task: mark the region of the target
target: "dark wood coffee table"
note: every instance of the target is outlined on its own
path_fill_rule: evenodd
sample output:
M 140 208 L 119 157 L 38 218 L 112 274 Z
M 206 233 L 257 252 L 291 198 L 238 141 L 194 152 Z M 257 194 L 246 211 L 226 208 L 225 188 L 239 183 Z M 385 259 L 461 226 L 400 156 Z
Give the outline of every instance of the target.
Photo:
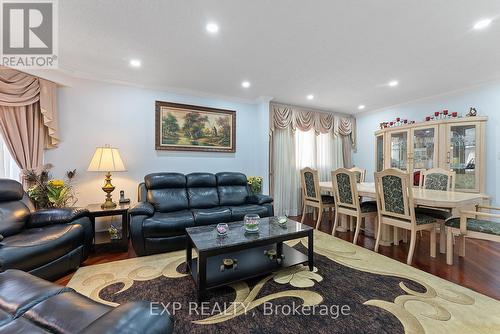
M 198 301 L 203 300 L 207 290 L 271 273 L 286 267 L 308 263 L 309 270 L 313 270 L 313 228 L 289 219 L 284 227 L 279 225 L 276 218 L 262 218 L 260 222 L 259 233 L 245 233 L 243 222 L 237 222 L 229 223 L 228 235 L 224 237 L 218 237 L 216 230 L 216 225 L 212 225 L 186 228 L 187 238 L 186 256 L 187 270 L 191 275 L 197 287 Z M 306 255 L 282 243 L 285 241 L 304 237 L 308 237 L 308 254 Z M 198 258 L 192 259 L 192 253 L 193 247 L 198 254 Z

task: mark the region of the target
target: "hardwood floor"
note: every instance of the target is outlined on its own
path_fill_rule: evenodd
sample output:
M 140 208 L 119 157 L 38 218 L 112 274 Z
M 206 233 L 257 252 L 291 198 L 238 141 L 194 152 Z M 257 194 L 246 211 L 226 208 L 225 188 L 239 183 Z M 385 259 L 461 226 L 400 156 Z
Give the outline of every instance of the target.
M 500 243 L 478 240 L 466 239 L 466 258 L 460 258 L 455 254 L 453 266 L 447 266 L 445 254 L 438 253 L 436 258 L 431 258 L 429 254 L 429 233 L 424 232 L 423 237 L 418 238 L 412 266 L 419 269 L 491 297 L 500 300 Z M 137 257 L 130 244 L 128 252 L 115 253 L 111 252 L 99 252 L 92 254 L 83 266 L 110 262 Z M 379 253 L 405 263 L 409 246 L 408 243 L 400 243 L 399 246 L 380 246 Z M 375 241 L 373 238 L 365 236 L 361 233 L 358 239 L 358 245 L 373 250 Z M 328 221 L 325 216 L 320 227 L 323 232 L 330 233 L 333 223 Z M 337 232 L 336 236 L 351 243 L 355 233 L 349 232 L 341 233 Z M 56 282 L 65 286 L 74 274 L 69 274 Z M 311 216 L 306 218 L 305 224 L 314 226 L 315 222 Z M 289 217 L 299 221 L 301 217 Z

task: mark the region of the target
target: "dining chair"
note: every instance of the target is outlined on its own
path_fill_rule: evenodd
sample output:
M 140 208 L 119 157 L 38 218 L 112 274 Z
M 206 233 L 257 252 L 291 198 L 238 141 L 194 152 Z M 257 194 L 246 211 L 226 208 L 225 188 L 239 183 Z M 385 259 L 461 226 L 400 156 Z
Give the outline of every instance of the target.
M 460 217 L 448 219 L 445 224 L 446 226 L 446 262 L 449 266 L 453 264 L 453 235 L 459 235 L 459 257 L 465 257 L 465 238 L 472 238 L 500 242 L 500 214 L 496 214 L 489 212 L 484 212 L 481 210 L 496 211 L 500 211 L 500 208 L 489 206 L 476 205 L 476 211 L 460 211 Z
M 313 207 L 313 210 L 318 209 L 317 221 L 315 228 L 318 229 L 321 223 L 323 213 L 324 209 L 329 209 L 329 215 L 331 220 L 332 216 L 332 210 L 335 206 L 334 200 L 333 196 L 327 195 L 322 195 L 320 190 L 319 181 L 318 171 L 310 168 L 305 168 L 300 171 L 301 173 L 301 180 L 303 200 L 303 205 L 301 223 L 303 223 L 305 219 L 306 207 Z
M 340 214 L 344 214 L 350 217 L 354 217 L 356 219 L 355 232 L 353 243 L 357 245 L 357 242 L 362 222 L 366 218 L 371 217 L 375 219 L 375 226 L 377 226 L 377 205 L 375 201 L 365 202 L 361 202 L 358 194 L 357 185 L 357 179 L 356 172 L 344 168 L 340 168 L 331 172 L 332 178 L 332 186 L 334 191 L 335 215 L 334 225 L 332 231 L 332 235 L 334 235 L 338 224 Z
M 354 172 L 356 176 L 356 182 L 359 183 L 365 182 L 366 170 L 358 167 L 353 167 L 348 170 Z
M 365 182 L 365 180 L 366 170 L 355 166 L 349 169 L 349 170 L 354 172 L 356 176 L 356 182 L 358 183 Z M 349 217 L 349 229 L 352 231 L 354 228 L 354 224 L 352 218 L 351 220 L 351 216 L 347 216 Z
M 407 259 L 407 264 L 411 265 L 416 243 L 417 231 L 424 230 L 430 230 L 430 251 L 431 257 L 436 257 L 436 219 L 432 217 L 416 212 L 414 205 L 413 194 L 412 179 L 411 175 L 400 170 L 391 168 L 377 173 L 375 173 L 375 184 L 379 224 L 377 232 L 377 236 L 374 251 L 378 252 L 379 245 L 382 227 L 384 224 L 392 226 L 395 228 L 402 228 L 406 230 L 410 230 L 410 246 Z
M 420 172 L 419 188 L 426 189 L 444 191 L 455 191 L 455 186 L 456 172 L 438 168 L 434 168 Z M 440 246 L 440 253 L 445 253 L 446 246 L 445 221 L 453 215 L 450 209 L 423 207 L 419 206 L 417 212 L 436 218 L 439 224 L 440 234 L 439 242 Z

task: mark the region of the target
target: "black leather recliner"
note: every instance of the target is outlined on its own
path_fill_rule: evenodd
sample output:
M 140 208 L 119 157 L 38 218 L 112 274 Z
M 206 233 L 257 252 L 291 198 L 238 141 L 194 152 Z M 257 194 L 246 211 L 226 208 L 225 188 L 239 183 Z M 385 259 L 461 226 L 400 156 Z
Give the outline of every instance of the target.
M 54 333 L 58 334 L 69 333 L 92 333 L 123 334 L 127 333 L 156 334 L 168 334 L 173 332 L 173 321 L 168 313 L 153 312 L 149 302 L 132 302 L 121 305 L 115 308 L 96 302 L 76 292 L 72 289 L 51 283 L 18 270 L 8 270 L 0 274 L 0 333 Z
M 0 179 L 0 272 L 9 269 L 20 269 L 49 280 L 54 280 L 75 269 L 88 257 L 93 238 L 93 230 L 92 225 L 87 215 L 88 211 L 80 209 L 50 209 L 35 211 L 31 203 L 19 182 L 8 179 Z
M 186 175 L 178 173 L 155 173 L 144 176 L 145 182 L 139 185 L 139 203 L 128 211 L 131 216 L 130 225 L 130 230 L 132 242 L 136 254 L 140 256 L 182 249 L 186 243 L 185 228 L 196 226 L 241 221 L 246 214 L 253 213 L 257 214 L 261 217 L 273 216 L 273 199 L 265 195 L 252 195 L 247 184 L 247 178 L 243 173 L 224 172 L 215 174 L 207 173 L 193 173 Z

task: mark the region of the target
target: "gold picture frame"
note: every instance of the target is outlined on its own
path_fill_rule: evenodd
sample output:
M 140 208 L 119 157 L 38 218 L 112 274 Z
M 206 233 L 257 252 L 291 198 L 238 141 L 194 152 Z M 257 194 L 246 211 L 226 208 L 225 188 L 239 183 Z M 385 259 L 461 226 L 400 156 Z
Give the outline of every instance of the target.
M 234 153 L 236 150 L 236 111 L 199 106 L 167 102 L 156 101 L 155 132 L 155 142 L 156 150 L 187 151 L 220 152 Z

